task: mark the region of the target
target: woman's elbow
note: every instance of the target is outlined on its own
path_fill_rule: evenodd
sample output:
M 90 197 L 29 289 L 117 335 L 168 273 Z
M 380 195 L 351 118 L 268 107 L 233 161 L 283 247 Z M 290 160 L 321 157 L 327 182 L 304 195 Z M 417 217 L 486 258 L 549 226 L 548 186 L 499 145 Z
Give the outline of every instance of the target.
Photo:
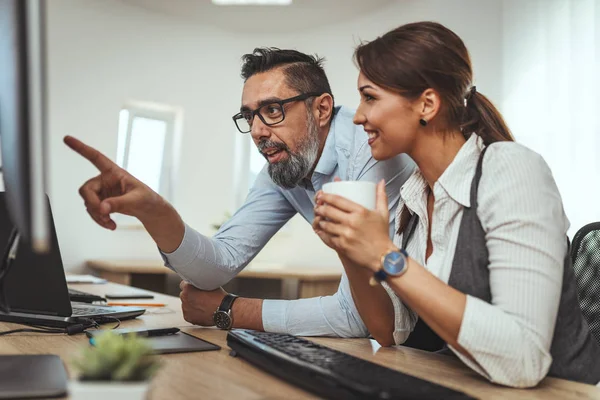
M 393 339 L 394 338 L 386 337 L 374 337 L 380 346 L 385 347 L 390 347 L 396 344 Z
M 393 333 L 394 333 L 394 329 L 393 325 L 387 324 L 376 324 L 372 323 L 370 324 L 366 324 L 369 333 L 371 337 L 375 339 L 381 346 L 386 347 L 392 346 L 396 344 Z
M 387 331 L 371 331 L 371 336 L 377 341 L 380 346 L 384 347 L 388 347 L 392 346 L 396 344 L 393 335 L 393 331 L 389 331 L 385 330 Z
M 491 382 L 505 386 L 513 388 L 522 388 L 520 389 L 532 388 L 536 386 L 545 378 L 546 374 L 542 374 L 538 375 L 533 375 L 529 376 L 521 375 L 513 377 L 496 379 L 492 378 Z
M 538 348 L 534 348 L 529 351 L 523 351 L 521 357 L 513 362 L 508 362 L 502 369 L 491 376 L 492 382 L 515 388 L 531 388 L 536 386 L 547 376 L 552 361 L 552 357 L 548 352 Z M 515 368 L 516 364 L 520 366 Z
M 518 385 L 512 385 L 513 387 L 528 388 L 537 386 L 547 375 L 552 362 L 552 358 L 548 352 L 537 351 L 541 354 L 533 355 L 532 359 L 524 360 L 523 377 L 518 381 Z

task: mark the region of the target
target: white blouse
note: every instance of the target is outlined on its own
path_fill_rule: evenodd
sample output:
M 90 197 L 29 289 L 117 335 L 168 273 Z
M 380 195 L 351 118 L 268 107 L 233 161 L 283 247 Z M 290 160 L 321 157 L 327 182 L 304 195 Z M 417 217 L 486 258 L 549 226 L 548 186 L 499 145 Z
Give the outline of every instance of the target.
M 474 362 L 451 347 L 458 357 L 470 367 L 493 382 L 517 387 L 533 385 L 543 379 L 551 364 L 550 350 L 561 293 L 564 260 L 567 250 L 566 233 L 570 224 L 564 212 L 560 195 L 549 167 L 540 155 L 523 146 L 513 142 L 500 142 L 490 146 L 484 158 L 482 178 L 479 185 L 477 214 L 485 231 L 489 260 L 491 304 L 468 295 L 457 342 L 473 356 Z M 434 185 L 434 205 L 431 234 L 433 252 L 426 263 L 425 259 L 429 221 L 427 213 L 427 183 L 418 168 L 400 190 L 401 198 L 397 209 L 396 222 L 404 205 L 419 216 L 419 222 L 406 248 L 409 255 L 442 281 L 448 283 L 464 207 L 470 206 L 470 188 L 483 144 L 481 138 L 473 134 L 460 150 L 453 161 Z M 407 339 L 417 320 L 416 314 L 406 307 L 388 286 L 384 285 L 392 297 L 395 311 L 395 342 L 400 345 Z M 401 246 L 403 234 L 396 234 L 394 241 L 397 246 Z

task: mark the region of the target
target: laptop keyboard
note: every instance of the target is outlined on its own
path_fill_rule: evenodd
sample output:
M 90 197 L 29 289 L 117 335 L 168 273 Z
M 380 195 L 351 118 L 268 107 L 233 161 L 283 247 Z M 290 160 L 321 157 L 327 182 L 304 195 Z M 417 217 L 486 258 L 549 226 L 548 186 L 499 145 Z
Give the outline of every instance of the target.
M 96 315 L 97 314 L 110 314 L 120 312 L 111 307 L 93 306 L 94 307 L 86 306 L 72 306 L 72 315 L 75 316 Z

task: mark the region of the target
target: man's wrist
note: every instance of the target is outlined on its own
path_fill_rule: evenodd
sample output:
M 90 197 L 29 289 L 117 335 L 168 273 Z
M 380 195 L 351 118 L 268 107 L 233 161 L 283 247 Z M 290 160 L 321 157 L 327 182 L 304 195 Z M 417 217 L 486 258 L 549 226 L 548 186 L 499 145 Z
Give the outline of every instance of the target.
M 233 328 L 248 329 L 263 331 L 264 329 L 262 319 L 262 307 L 263 299 L 244 298 L 240 297 L 235 302 L 232 307 Z
M 144 225 L 149 224 L 153 224 L 157 220 L 164 220 L 173 218 L 173 213 L 178 214 L 177 213 L 173 206 L 157 193 L 152 192 L 145 201 L 141 202 L 140 206 L 137 211 L 137 215 L 135 215 Z
M 154 212 L 146 213 L 141 214 L 138 218 L 145 228 L 155 241 L 162 252 L 167 254 L 175 251 L 181 244 L 183 240 L 185 232 L 185 224 L 173 206 L 157 195 L 160 199 L 155 204 L 153 208 Z

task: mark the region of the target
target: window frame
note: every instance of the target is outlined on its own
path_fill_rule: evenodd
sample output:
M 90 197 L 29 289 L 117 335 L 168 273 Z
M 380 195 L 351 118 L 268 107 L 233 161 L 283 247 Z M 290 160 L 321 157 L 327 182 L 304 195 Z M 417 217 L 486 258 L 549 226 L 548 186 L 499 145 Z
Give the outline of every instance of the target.
M 163 121 L 167 124 L 162 155 L 162 164 L 160 172 L 158 193 L 170 203 L 174 202 L 174 191 L 178 169 L 177 161 L 180 155 L 183 118 L 183 111 L 181 107 L 141 101 L 128 101 L 120 108 L 118 117 L 116 163 L 126 171 L 130 156 L 133 124 L 136 118 L 144 118 Z M 118 217 L 120 224 L 126 226 L 141 226 L 140 222 L 133 218 L 124 218 Z M 121 114 L 124 110 L 128 112 L 127 121 L 125 127 L 125 137 L 123 143 L 121 137 Z

